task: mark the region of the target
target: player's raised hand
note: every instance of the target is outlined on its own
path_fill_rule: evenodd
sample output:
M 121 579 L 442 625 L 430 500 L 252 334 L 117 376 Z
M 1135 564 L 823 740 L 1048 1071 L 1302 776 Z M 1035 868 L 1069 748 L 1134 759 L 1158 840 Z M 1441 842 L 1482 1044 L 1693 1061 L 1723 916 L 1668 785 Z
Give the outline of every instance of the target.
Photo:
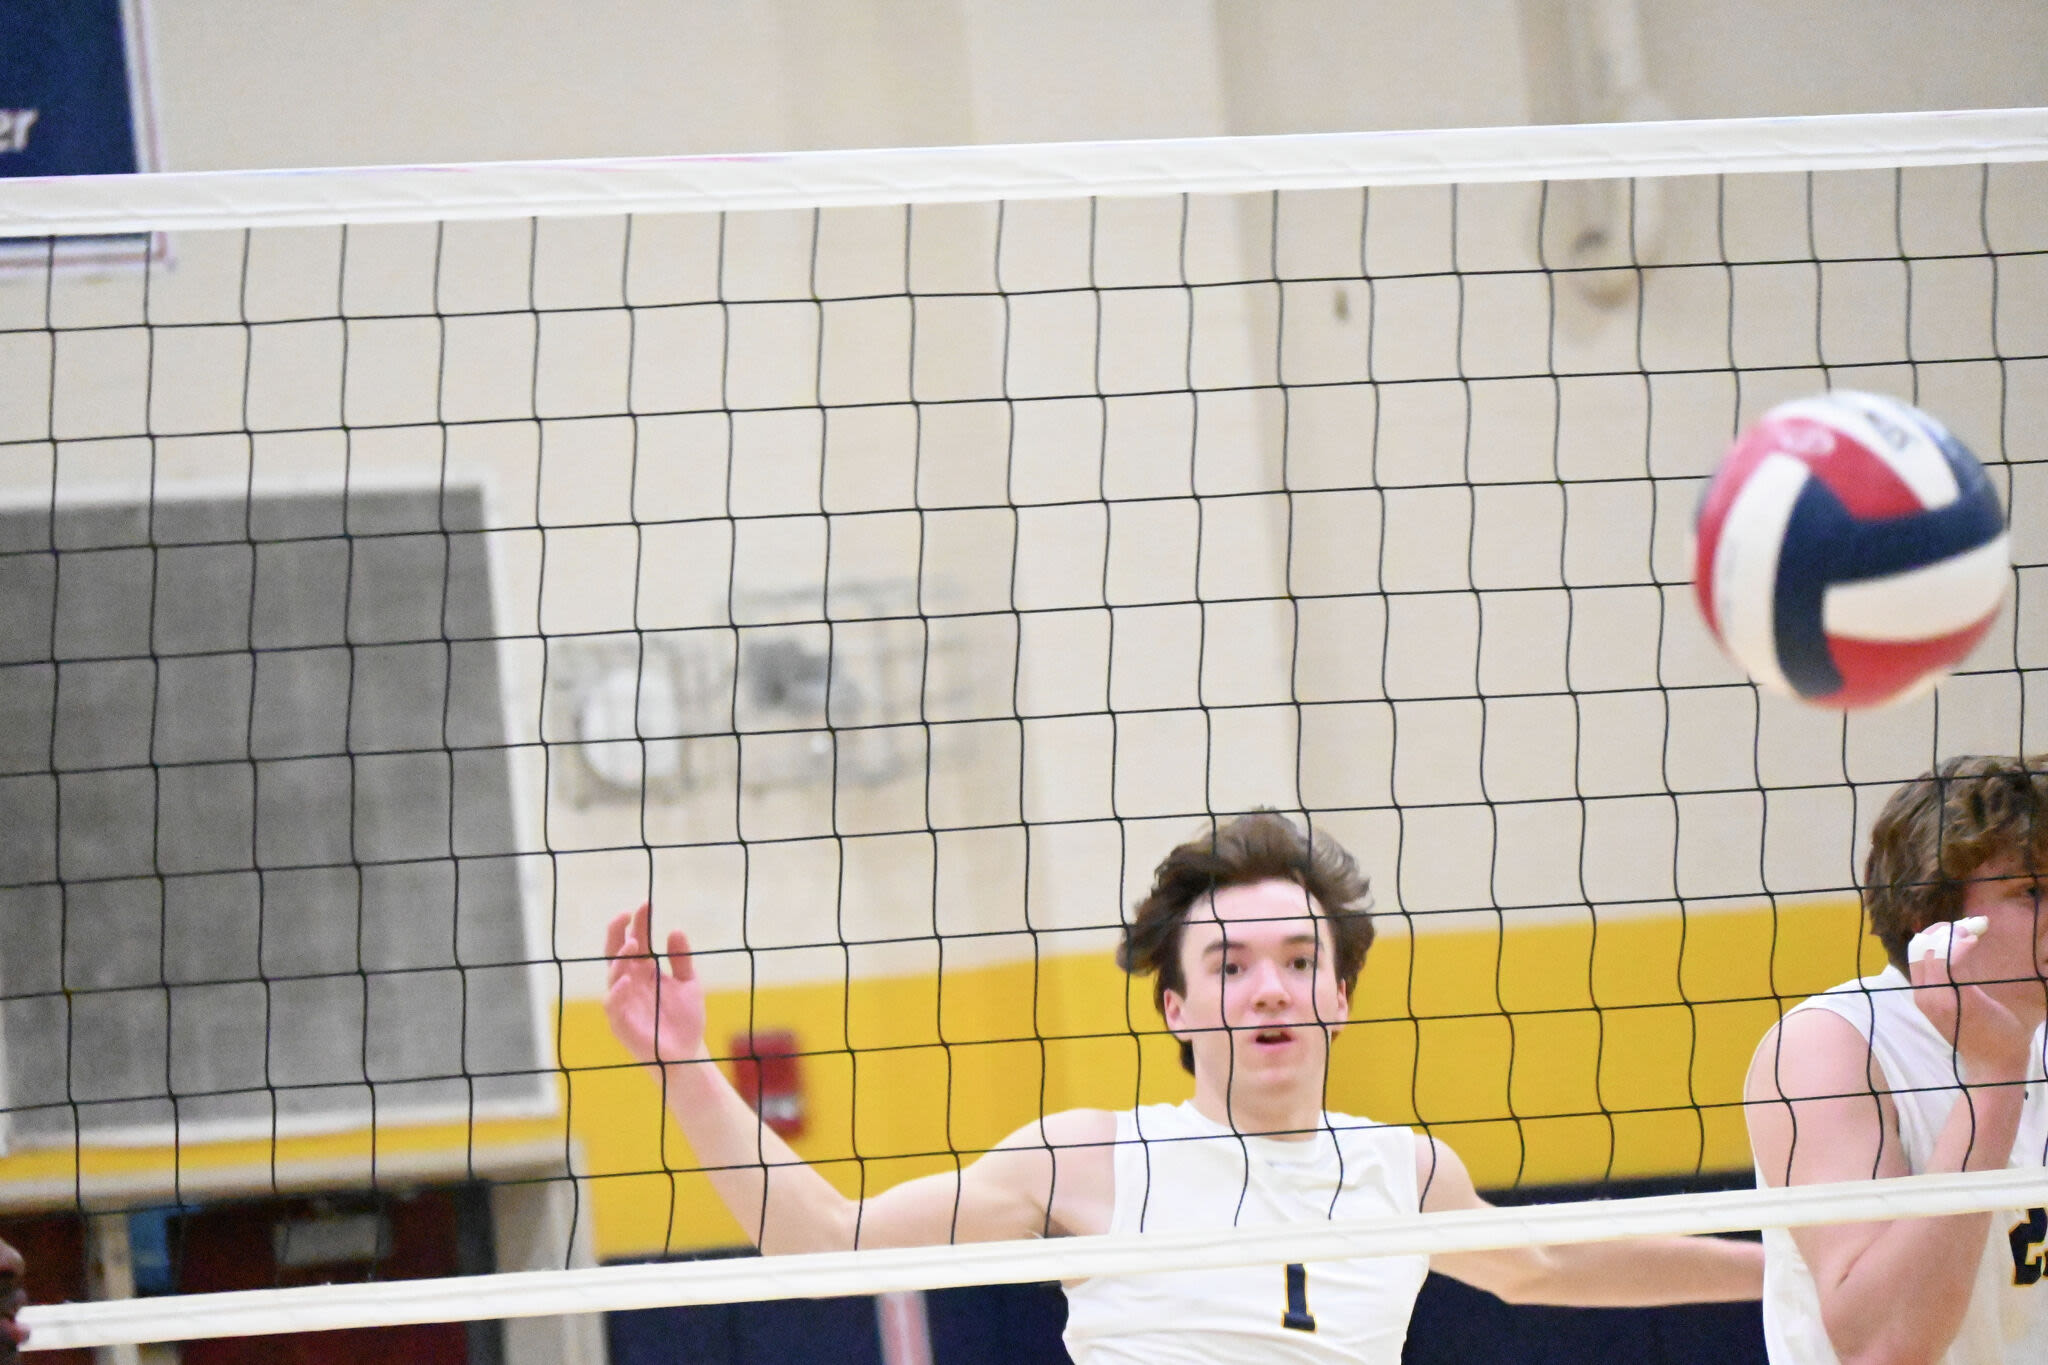
M 1967 1068 L 1966 1080 L 1984 1082 L 2024 1079 L 2035 1027 L 1972 979 L 1967 962 L 1985 929 L 1985 920 L 1974 917 L 1932 925 L 1912 940 L 1908 947 L 1908 965 L 1918 1008 L 1954 1047 Z
M 657 956 L 650 945 L 651 906 L 644 904 L 634 911 L 618 915 L 608 924 L 606 944 L 610 975 L 605 1007 L 612 1030 L 631 1054 L 642 1063 L 691 1061 L 704 1058 L 705 1005 L 703 988 L 695 973 L 687 937 L 679 930 L 668 933 L 665 953 Z

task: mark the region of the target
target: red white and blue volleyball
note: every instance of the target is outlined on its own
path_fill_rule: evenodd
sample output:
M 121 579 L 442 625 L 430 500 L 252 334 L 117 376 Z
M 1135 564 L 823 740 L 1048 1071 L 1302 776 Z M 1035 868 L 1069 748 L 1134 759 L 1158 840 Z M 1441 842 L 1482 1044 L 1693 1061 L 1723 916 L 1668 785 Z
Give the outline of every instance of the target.
M 1775 406 L 1737 437 L 1705 491 L 1696 519 L 1695 589 L 1706 623 L 1725 651 L 1757 684 L 1824 707 L 1850 709 L 1886 704 L 1929 689 L 1970 652 L 1996 619 L 2011 579 L 2007 526 L 1996 491 L 1975 455 L 1940 423 L 1917 408 L 1887 396 L 1837 390 Z

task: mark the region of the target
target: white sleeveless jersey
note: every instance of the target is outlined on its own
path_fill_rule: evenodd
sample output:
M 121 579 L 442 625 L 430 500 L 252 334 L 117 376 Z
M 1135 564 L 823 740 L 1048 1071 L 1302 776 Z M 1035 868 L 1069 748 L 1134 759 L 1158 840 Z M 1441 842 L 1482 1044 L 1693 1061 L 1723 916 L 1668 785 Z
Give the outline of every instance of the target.
M 1915 1006 L 1909 979 L 1894 967 L 1879 975 L 1844 984 L 1804 1002 L 1792 1010 L 1824 1009 L 1843 1017 L 1868 1039 L 1897 1112 L 1900 1141 L 1911 1172 L 1924 1172 L 1937 1138 L 1960 1094 L 1954 1048 Z M 2022 1209 L 1994 1213 L 1963 1324 L 1938 1365 L 2037 1365 L 2048 1360 L 2048 1283 L 2043 1283 L 2043 1261 L 2048 1252 L 2048 1212 Z M 1768 1356 L 1773 1365 L 1840 1365 L 1824 1326 L 1814 1280 L 1790 1233 L 1783 1228 L 1765 1230 L 1766 1271 L 1763 1310 Z M 2029 1085 L 2009 1166 L 2042 1166 L 2048 1146 L 2048 1089 L 2037 1079 Z M 2037 1037 L 2035 1071 L 2039 1073 L 2040 1044 Z
M 1426 1255 L 1096 1278 L 1069 1285 L 1065 1341 L 1076 1365 L 1318 1365 L 1335 1362 L 1399 1365 L 1412 1307 L 1429 1268 Z M 1305 1141 L 1242 1136 L 1212 1121 L 1189 1104 L 1149 1106 L 1116 1115 L 1112 1232 L 1181 1232 L 1417 1213 L 1416 1139 L 1412 1131 L 1337 1114 L 1323 1115 L 1324 1129 Z

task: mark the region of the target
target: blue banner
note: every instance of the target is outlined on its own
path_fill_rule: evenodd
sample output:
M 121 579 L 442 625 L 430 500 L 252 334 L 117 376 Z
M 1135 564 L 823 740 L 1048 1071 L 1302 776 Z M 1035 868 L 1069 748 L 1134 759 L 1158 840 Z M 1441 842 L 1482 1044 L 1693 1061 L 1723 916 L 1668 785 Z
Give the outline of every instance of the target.
M 123 0 L 0 0 L 0 177 L 130 173 L 139 170 L 137 124 L 129 72 Z

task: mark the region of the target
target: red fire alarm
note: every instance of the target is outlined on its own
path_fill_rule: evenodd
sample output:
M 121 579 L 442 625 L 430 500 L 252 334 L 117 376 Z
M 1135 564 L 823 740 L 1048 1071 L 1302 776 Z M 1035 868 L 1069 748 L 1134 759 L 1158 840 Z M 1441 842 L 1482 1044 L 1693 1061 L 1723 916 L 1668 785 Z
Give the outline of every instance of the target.
M 786 1138 L 795 1138 L 803 1132 L 805 1121 L 797 1042 L 792 1031 L 778 1030 L 759 1033 L 733 1035 L 730 1048 L 736 1089 L 755 1109 L 769 1128 Z

